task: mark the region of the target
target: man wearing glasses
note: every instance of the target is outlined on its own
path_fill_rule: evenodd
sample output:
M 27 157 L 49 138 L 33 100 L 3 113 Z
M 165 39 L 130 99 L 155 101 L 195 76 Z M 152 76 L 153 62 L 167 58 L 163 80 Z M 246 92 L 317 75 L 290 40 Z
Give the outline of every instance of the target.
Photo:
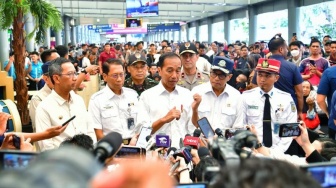
M 86 109 L 83 99 L 79 95 L 75 94 L 73 90 L 75 87 L 78 74 L 70 60 L 63 58 L 57 58 L 51 61 L 48 68 L 49 76 L 54 87 L 50 94 L 39 104 L 36 110 L 36 132 L 41 132 L 55 125 L 61 125 L 75 115 L 77 117 L 68 123 L 64 132 L 58 136 L 37 142 L 41 151 L 58 148 L 61 142 L 63 142 L 66 138 L 71 137 L 77 134 L 84 134 L 89 135 L 96 143 L 96 137 L 92 125 L 92 121 Z
M 192 91 L 194 101 L 192 104 L 192 123 L 198 128 L 197 119 L 205 117 L 208 119 L 214 130 L 218 128 L 222 129 L 235 128 L 243 128 L 243 115 L 240 106 L 241 96 L 240 92 L 231 86 L 226 83 L 232 78 L 232 72 L 234 64 L 233 61 L 226 57 L 216 56 L 214 59 L 213 65 L 210 72 L 210 81 L 195 87 Z
M 111 131 L 120 133 L 124 139 L 130 138 L 134 135 L 136 130 L 135 123 L 137 116 L 137 108 L 138 96 L 137 92 L 132 89 L 123 87 L 125 79 L 125 75 L 124 64 L 118 59 L 109 59 L 102 65 L 103 77 L 104 81 L 107 83 L 105 88 L 98 92 L 93 95 L 90 100 L 89 107 L 89 112 L 93 120 L 93 124 L 98 141 Z
M 187 42 L 185 43 L 180 45 L 180 55 L 182 63 L 182 68 L 183 68 L 179 82 L 177 83 L 178 85 L 187 89 L 191 90 L 196 86 L 206 82 L 209 81 L 209 76 L 206 74 L 201 71 L 203 70 L 198 70 L 196 66 L 196 62 L 197 62 L 199 57 L 197 49 L 195 45 L 191 43 Z
M 136 53 L 129 56 L 129 63 L 127 67 L 127 69 L 131 76 L 127 79 L 125 80 L 124 87 L 130 88 L 135 90 L 138 94 L 139 95 L 144 91 L 157 85 L 159 83 L 158 82 L 147 77 L 148 68 L 146 59 L 144 55 L 139 53 Z

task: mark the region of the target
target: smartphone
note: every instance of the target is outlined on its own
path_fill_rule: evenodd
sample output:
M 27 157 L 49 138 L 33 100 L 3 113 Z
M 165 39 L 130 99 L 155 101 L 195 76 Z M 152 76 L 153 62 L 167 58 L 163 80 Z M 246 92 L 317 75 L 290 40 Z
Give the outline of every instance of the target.
M 64 126 L 74 119 L 76 116 L 75 115 L 68 120 L 61 125 Z
M 311 164 L 303 166 L 300 167 L 300 169 L 309 175 L 313 177 L 316 181 L 320 183 L 321 187 L 335 187 L 336 185 L 336 162 L 331 162 L 327 161 L 329 162 L 324 162 Z
M 297 34 L 297 33 L 293 33 L 293 37 L 298 35 Z
M 15 150 L 0 150 L 0 169 L 5 169 L 3 170 L 10 169 L 20 169 L 24 168 L 28 166 L 30 162 L 32 162 L 38 153 L 34 152 L 27 152 Z
M 205 117 L 202 118 L 197 121 L 197 122 L 203 134 L 206 138 L 212 138 L 215 134 L 215 133 L 210 124 L 207 118 Z
M 137 139 L 136 147 L 145 148 L 146 148 L 147 144 L 146 137 L 150 135 L 151 135 L 152 129 L 151 127 L 142 127 L 142 128 L 140 132 L 138 140 Z
M 279 127 L 279 137 L 288 137 L 299 136 L 301 133 L 301 129 L 300 131 L 299 124 L 301 123 L 288 123 L 286 124 L 280 124 Z
M 19 140 L 21 140 L 19 136 L 15 135 L 12 136 L 13 140 L 13 144 L 16 149 L 20 149 L 20 145 L 21 141 Z
M 311 65 L 314 66 L 315 66 L 315 61 L 313 60 L 309 60 Z
M 137 159 L 141 159 L 142 151 L 141 153 L 142 149 L 140 147 L 128 146 L 122 146 L 122 147 L 118 152 L 115 157 L 118 158 L 128 158 Z
M 174 187 L 176 188 L 207 188 L 207 184 L 205 183 L 193 183 L 191 184 L 179 184 Z

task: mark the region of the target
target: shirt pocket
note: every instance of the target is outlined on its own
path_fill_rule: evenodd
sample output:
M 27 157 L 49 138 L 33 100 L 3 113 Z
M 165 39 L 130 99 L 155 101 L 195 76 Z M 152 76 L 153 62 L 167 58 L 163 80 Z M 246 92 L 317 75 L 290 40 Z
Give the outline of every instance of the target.
M 199 117 L 210 117 L 211 113 L 210 115 L 211 111 L 210 113 L 210 106 L 202 105 L 200 107 L 199 105 L 198 111 L 199 115 L 198 113 Z
M 221 129 L 231 128 L 233 125 L 236 118 L 237 110 L 235 108 L 224 106 L 226 107 L 222 107 L 221 112 L 222 118 L 224 118 L 220 120 L 222 127 L 221 125 Z
M 247 124 L 251 125 L 255 125 L 260 123 L 260 120 L 262 120 L 263 115 L 260 111 L 259 109 L 247 109 L 246 113 L 247 117 Z
M 101 114 L 102 116 L 102 121 L 103 127 L 107 125 L 110 125 L 117 120 L 118 116 L 118 112 L 115 110 L 104 110 L 104 112 L 103 110 Z

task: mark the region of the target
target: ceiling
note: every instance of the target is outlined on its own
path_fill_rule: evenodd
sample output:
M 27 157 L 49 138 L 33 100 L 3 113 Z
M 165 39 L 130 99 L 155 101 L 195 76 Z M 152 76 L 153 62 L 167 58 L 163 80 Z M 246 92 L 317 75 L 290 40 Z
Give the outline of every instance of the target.
M 168 22 L 189 22 L 218 14 L 247 6 L 253 4 L 263 2 L 269 0 L 159 0 L 159 17 L 147 17 L 143 18 L 143 22 L 157 23 Z M 60 10 L 60 12 L 76 19 L 76 24 L 123 24 L 126 16 L 126 5 L 125 0 L 54 0 L 48 0 Z M 96 22 L 98 18 L 100 22 Z

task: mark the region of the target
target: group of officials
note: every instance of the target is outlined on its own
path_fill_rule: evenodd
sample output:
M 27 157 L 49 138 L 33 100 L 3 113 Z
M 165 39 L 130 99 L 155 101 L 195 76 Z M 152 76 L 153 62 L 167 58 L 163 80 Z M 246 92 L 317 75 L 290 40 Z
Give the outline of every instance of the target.
M 260 59 L 256 68 L 257 74 L 256 80 L 258 87 L 242 93 L 226 83 L 231 79 L 234 66 L 234 62 L 226 57 L 215 56 L 209 73 L 199 70 L 195 64 L 199 56 L 195 45 L 191 43 L 185 43 L 180 45 L 180 55 L 173 53 L 166 53 L 160 56 L 157 66 L 158 71 L 162 81 L 147 88 L 142 88 L 141 92 L 125 87 L 125 70 L 124 63 L 118 59 L 106 59 L 99 68 L 106 84 L 105 88 L 92 95 L 87 112 L 83 99 L 74 92 L 78 74 L 70 60 L 60 57 L 50 59 L 42 68 L 50 90 L 48 95 L 44 97 L 36 107 L 34 118 L 37 133 L 56 125 L 61 125 L 72 117 L 77 116 L 66 125 L 65 131 L 58 136 L 37 142 L 41 151 L 57 148 L 64 139 L 82 133 L 87 134 L 96 142 L 112 131 L 120 133 L 124 139 L 136 136 L 140 131 L 142 127 L 152 127 L 152 135 L 163 134 L 169 135 L 172 141 L 171 146 L 178 148 L 180 139 L 191 133 L 198 127 L 197 120 L 204 117 L 208 119 L 213 129 L 244 128 L 248 125 L 254 125 L 261 143 L 265 146 L 283 151 L 287 150 L 293 138 L 280 138 L 274 127 L 274 123 L 288 123 L 297 121 L 297 111 L 296 106 L 291 95 L 274 87 L 274 83 L 278 80 L 281 62 L 274 59 Z M 130 56 L 128 69 L 134 69 L 131 77 L 142 76 L 142 71 L 146 68 L 146 60 L 141 53 L 136 53 Z

